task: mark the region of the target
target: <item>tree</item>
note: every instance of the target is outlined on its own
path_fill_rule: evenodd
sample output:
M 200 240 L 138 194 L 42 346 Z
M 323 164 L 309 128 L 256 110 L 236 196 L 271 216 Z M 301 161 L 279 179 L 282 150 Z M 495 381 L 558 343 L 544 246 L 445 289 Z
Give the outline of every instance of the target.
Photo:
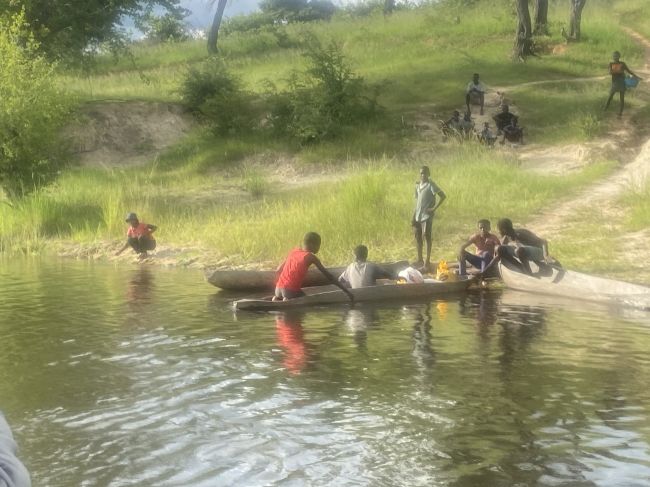
M 2 62 L 0 73 L 0 154 L 0 186 L 9 197 L 19 197 L 53 180 L 63 163 L 63 154 L 60 131 L 70 110 L 66 99 L 52 81 L 56 68 L 41 54 L 38 43 L 25 20 L 24 12 L 10 17 L 0 17 L 0 58 Z
M 581 35 L 581 19 L 582 11 L 585 5 L 587 0 L 570 0 L 570 15 L 568 40 L 580 41 Z
M 158 14 L 162 11 L 177 13 L 185 11 L 179 5 L 181 0 L 20 0 L 0 0 L 0 14 L 14 15 L 24 10 L 25 21 L 29 24 L 40 50 L 50 59 L 62 59 L 68 61 L 79 61 L 91 55 L 96 48 L 103 45 L 120 46 L 127 35 L 121 25 L 123 18 L 131 18 L 137 22 L 155 9 Z
M 532 35 L 531 19 L 529 9 L 529 4 L 528 0 L 517 0 L 517 13 L 518 21 L 516 37 L 513 52 L 513 58 L 523 61 L 529 56 L 534 55 L 534 45 Z
M 217 2 L 217 7 L 211 26 L 210 30 L 208 34 L 207 43 L 207 49 L 210 54 L 216 54 L 218 51 L 218 35 L 227 1 L 228 0 L 212 0 L 212 3 Z
M 535 11 L 534 32 L 537 34 L 548 34 L 548 0 L 535 0 Z
M 384 15 L 391 15 L 395 8 L 395 0 L 384 0 Z

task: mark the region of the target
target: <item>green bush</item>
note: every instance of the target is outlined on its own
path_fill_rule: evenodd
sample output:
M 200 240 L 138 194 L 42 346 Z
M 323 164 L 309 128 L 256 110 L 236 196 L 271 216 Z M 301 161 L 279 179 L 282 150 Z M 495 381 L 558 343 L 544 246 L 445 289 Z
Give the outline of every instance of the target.
M 55 74 L 54 66 L 46 61 L 38 52 L 38 43 L 34 40 L 22 13 L 9 18 L 0 18 L 0 58 L 2 62 L 0 73 L 0 186 L 11 197 L 21 196 L 53 180 L 63 164 L 65 155 L 60 135 L 60 130 L 69 112 L 69 103 L 52 82 Z
M 256 117 L 254 111 L 250 94 L 244 91 L 241 80 L 229 71 L 223 62 L 216 58 L 211 58 L 198 66 L 190 69 L 180 88 L 181 98 L 189 109 L 198 117 L 211 127 L 215 133 L 222 135 L 240 132 L 254 127 Z
M 377 101 L 379 94 L 379 86 L 370 86 L 360 77 L 355 74 L 346 62 L 339 46 L 333 42 L 324 47 L 317 43 L 313 43 L 306 53 L 310 67 L 302 74 L 294 73 L 287 81 L 289 89 L 283 93 L 275 93 L 271 98 L 271 123 L 277 132 L 283 132 L 297 139 L 302 143 L 316 142 L 338 136 L 346 127 L 374 119 L 380 110 Z

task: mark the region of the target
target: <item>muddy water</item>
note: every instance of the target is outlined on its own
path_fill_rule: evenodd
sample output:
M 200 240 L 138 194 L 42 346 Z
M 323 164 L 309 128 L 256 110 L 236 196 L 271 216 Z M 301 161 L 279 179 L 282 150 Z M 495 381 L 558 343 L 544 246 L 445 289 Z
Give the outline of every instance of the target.
M 547 300 L 509 292 L 484 292 L 447 300 L 371 307 L 318 309 L 284 315 L 241 313 L 235 316 L 227 306 L 228 298 L 216 293 L 197 272 L 144 268 L 120 268 L 67 261 L 2 260 L 0 268 L 0 406 L 11 423 L 36 486 L 534 486 L 647 486 L 650 473 L 650 315 Z

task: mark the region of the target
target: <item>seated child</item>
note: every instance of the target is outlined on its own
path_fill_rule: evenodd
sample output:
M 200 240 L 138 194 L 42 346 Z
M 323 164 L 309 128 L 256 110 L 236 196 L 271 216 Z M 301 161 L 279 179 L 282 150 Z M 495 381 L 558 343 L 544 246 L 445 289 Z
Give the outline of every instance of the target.
M 371 262 L 367 262 L 368 248 L 363 245 L 359 245 L 354 249 L 355 261 L 349 265 L 339 278 L 339 281 L 353 289 L 361 287 L 372 286 L 376 284 L 376 279 L 384 278 L 388 279 L 392 277 L 390 274 L 379 266 Z

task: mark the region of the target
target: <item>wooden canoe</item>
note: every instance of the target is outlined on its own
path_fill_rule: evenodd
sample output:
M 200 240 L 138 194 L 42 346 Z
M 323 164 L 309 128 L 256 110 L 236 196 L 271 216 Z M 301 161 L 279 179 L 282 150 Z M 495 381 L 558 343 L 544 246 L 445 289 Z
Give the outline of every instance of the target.
M 506 262 L 501 261 L 499 265 L 501 276 L 506 286 L 512 289 L 534 293 L 558 296 L 564 298 L 598 302 L 608 304 L 632 306 L 650 310 L 650 287 L 599 277 L 559 268 L 549 268 L 545 275 L 539 275 L 530 276 L 522 273 Z
M 424 283 L 397 284 L 391 281 L 387 281 L 373 286 L 351 289 L 355 302 L 392 301 L 429 298 L 437 296 L 465 291 L 474 281 L 473 277 L 465 276 L 465 278 L 457 281 L 437 281 L 433 279 L 426 279 Z M 341 290 L 334 285 L 303 288 L 306 296 L 285 301 L 272 301 L 270 297 L 255 299 L 240 299 L 233 302 L 234 308 L 238 310 L 279 310 L 318 305 L 341 304 L 349 303 L 349 297 Z
M 243 291 L 273 290 L 276 278 L 276 272 L 272 270 L 255 271 L 253 270 L 209 270 L 205 272 L 206 280 L 211 284 L 224 290 Z M 314 268 L 308 271 L 304 285 L 305 287 L 326 285 L 328 282 L 321 272 Z M 409 265 L 407 261 L 400 261 L 391 263 L 382 263 L 378 264 L 390 273 L 394 275 Z M 327 269 L 336 279 L 342 274 L 346 267 L 336 267 Z

